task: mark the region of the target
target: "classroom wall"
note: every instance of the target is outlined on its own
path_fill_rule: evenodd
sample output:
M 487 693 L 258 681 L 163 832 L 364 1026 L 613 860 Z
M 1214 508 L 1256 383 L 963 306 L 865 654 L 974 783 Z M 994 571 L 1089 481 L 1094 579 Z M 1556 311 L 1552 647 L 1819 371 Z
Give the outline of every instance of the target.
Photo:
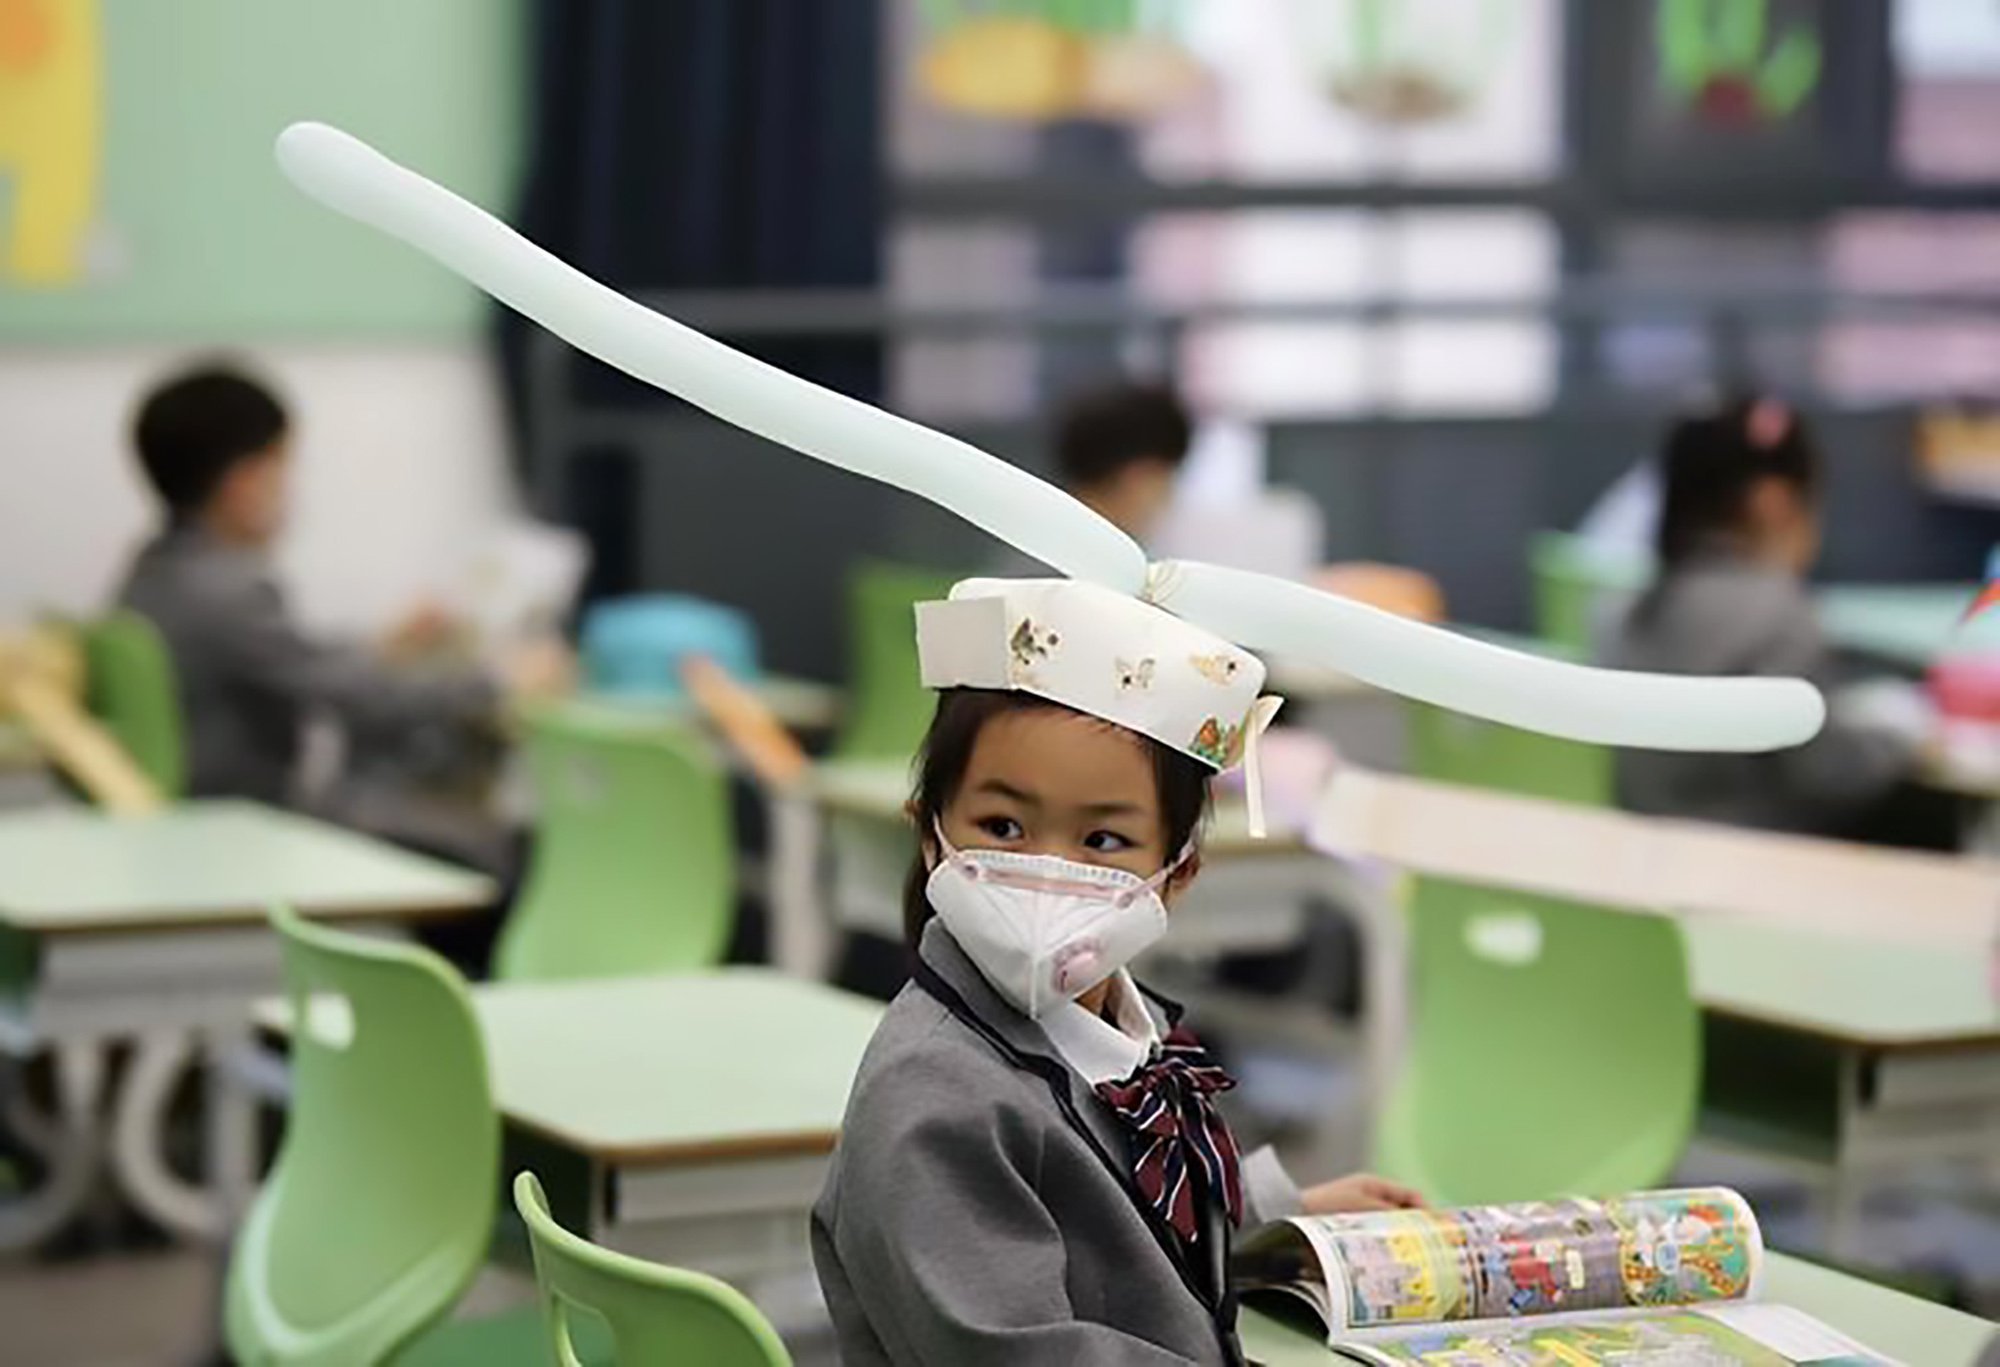
M 301 421 L 295 527 L 280 552 L 281 571 L 308 619 L 345 630 L 382 625 L 447 572 L 507 503 L 505 441 L 484 334 L 488 306 L 480 295 L 411 251 L 314 206 L 280 177 L 271 154 L 272 138 L 291 119 L 336 121 L 495 208 L 510 204 L 520 151 L 524 15 L 520 0 L 343 0 L 340 4 L 238 0 L 100 0 L 82 7 L 98 19 L 98 131 L 50 128 L 96 159 L 95 193 L 77 275 L 67 280 L 29 279 L 0 268 L 0 623 L 46 608 L 83 612 L 100 603 L 150 516 L 124 437 L 138 389 L 185 356 L 227 349 L 257 356 L 285 388 Z M 0 165 L 0 237 L 10 228 L 19 178 Z
M 261 367 L 283 390 L 297 422 L 291 526 L 278 552 L 279 571 L 304 620 L 331 630 L 365 631 L 392 621 L 414 596 L 441 586 L 512 501 L 502 457 L 505 436 L 490 366 L 477 344 L 404 342 L 371 346 L 274 344 L 256 348 Z M 154 513 L 126 441 L 134 394 L 181 356 L 178 346 L 137 345 L 52 351 L 0 350 L 0 624 L 44 611 L 90 612 L 107 600 L 134 545 L 148 532 Z

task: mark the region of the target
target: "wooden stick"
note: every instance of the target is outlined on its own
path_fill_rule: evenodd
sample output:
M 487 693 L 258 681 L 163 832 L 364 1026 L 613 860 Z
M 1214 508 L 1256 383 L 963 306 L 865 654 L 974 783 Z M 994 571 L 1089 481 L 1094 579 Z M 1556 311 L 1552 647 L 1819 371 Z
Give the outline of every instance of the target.
M 682 666 L 682 680 L 697 707 L 764 784 L 781 790 L 797 786 L 811 766 L 810 758 L 764 702 L 711 659 L 691 655 Z
M 83 685 L 80 651 L 54 631 L 40 630 L 10 641 L 0 637 L 0 715 L 17 717 L 36 744 L 102 808 L 122 815 L 141 815 L 159 810 L 164 802 L 156 786 L 106 730 L 79 703 Z

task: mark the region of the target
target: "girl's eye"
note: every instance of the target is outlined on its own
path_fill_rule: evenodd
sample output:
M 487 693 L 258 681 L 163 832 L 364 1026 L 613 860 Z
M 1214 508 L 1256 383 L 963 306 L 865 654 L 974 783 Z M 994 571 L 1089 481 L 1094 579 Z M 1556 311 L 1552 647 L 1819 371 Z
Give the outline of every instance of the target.
M 981 831 L 998 840 L 1013 840 L 1021 838 L 1024 834 L 1024 830 L 1018 821 L 1010 817 L 1002 816 L 989 816 L 981 819 L 976 823 Z
M 1086 847 L 1096 854 L 1113 854 L 1134 848 L 1136 843 L 1117 833 L 1107 830 L 1099 830 L 1091 833 L 1084 842 Z

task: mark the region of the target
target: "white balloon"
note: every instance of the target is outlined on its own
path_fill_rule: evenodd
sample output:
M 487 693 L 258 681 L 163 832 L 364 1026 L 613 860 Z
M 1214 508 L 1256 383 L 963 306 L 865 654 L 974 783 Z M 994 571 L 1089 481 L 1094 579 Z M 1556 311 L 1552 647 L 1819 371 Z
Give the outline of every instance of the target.
M 645 308 L 556 259 L 478 208 L 332 127 L 304 122 L 286 129 L 277 142 L 278 161 L 297 186 L 333 209 L 402 239 L 582 350 L 734 424 L 835 466 L 917 493 L 1066 574 L 1150 600 L 1249 649 L 1277 651 L 1326 665 L 1403 695 L 1502 723 L 1589 742 L 1674 750 L 1765 750 L 1799 744 L 1819 731 L 1825 703 L 1807 682 L 1784 679 L 1704 679 L 1592 669 L 1522 654 L 1409 621 L 1290 581 L 1193 562 L 1172 562 L 1149 569 L 1138 546 L 1110 523 L 1046 481 L 967 444 L 788 374 Z
M 1763 751 L 1799 745 L 1818 733 L 1826 714 L 1819 691 L 1803 680 L 1778 678 L 1704 678 L 1598 669 L 1518 652 L 1390 614 L 1371 606 L 1270 576 L 1195 562 L 1168 562 L 1155 567 L 1150 597 L 1157 605 L 1253 650 L 1271 651 L 1334 669 L 1411 698 L 1516 727 L 1579 741 L 1662 750 Z
M 1135 595 L 1143 588 L 1147 563 L 1138 545 L 1097 513 L 1030 473 L 961 441 L 811 383 L 736 351 L 619 294 L 535 246 L 489 214 L 336 128 L 303 122 L 283 130 L 276 153 L 285 174 L 307 194 L 343 214 L 401 239 L 585 352 L 737 426 L 831 464 L 919 494 L 1066 574 Z

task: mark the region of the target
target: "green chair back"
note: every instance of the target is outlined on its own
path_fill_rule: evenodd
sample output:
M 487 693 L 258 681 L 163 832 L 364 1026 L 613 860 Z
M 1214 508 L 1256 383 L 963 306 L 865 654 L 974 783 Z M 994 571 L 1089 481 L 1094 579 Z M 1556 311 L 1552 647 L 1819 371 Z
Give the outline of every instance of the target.
M 735 851 L 730 793 L 725 769 L 701 737 L 652 720 L 557 707 L 530 721 L 525 750 L 539 811 L 527 878 L 496 949 L 495 976 L 507 980 L 545 980 L 645 974 L 719 963 L 728 947 L 735 916 Z
M 1384 1172 L 1416 1185 L 1435 1203 L 1464 1204 L 1612 1193 L 1655 1186 L 1667 1177 L 1684 1150 L 1696 1117 L 1701 1053 L 1699 1012 L 1690 992 L 1685 946 L 1672 920 L 1436 879 L 1415 878 L 1409 888 L 1413 1008 L 1409 1052 L 1378 1131 L 1376 1162 Z
M 347 1367 L 385 1361 L 450 1310 L 487 1256 L 498 1190 L 499 1135 L 480 1032 L 465 985 L 441 960 L 421 949 L 326 929 L 281 910 L 271 916 L 282 943 L 286 995 L 293 1010 L 291 1111 L 275 1168 L 248 1215 L 232 1251 L 226 1310 L 228 1348 L 245 1367 Z
M 186 795 L 186 747 L 176 673 L 166 645 L 151 623 L 133 611 L 119 610 L 83 629 L 88 708 L 168 801 Z
M 836 758 L 906 760 L 914 755 L 927 731 L 936 701 L 921 681 L 915 638 L 915 604 L 946 597 L 957 577 L 939 571 L 871 561 L 853 569 L 848 584 L 849 689 L 845 721 L 833 748 Z
M 1429 780 L 1593 806 L 1611 806 L 1614 798 L 1613 752 L 1609 747 L 1545 736 L 1424 704 L 1407 704 L 1408 768 L 1413 775 Z
M 1536 629 L 1544 640 L 1586 658 L 1594 648 L 1600 608 L 1608 599 L 1633 596 L 1644 590 L 1653 571 L 1649 557 L 1619 558 L 1592 547 L 1574 534 L 1550 531 L 1535 535 L 1530 550 Z
M 521 1172 L 514 1183 L 515 1203 L 528 1228 L 553 1359 L 559 1367 L 581 1367 L 582 1359 L 573 1341 L 572 1315 L 579 1310 L 602 1320 L 609 1330 L 614 1367 L 653 1367 L 665 1364 L 698 1364 L 702 1367 L 789 1367 L 790 1357 L 774 1330 L 744 1296 L 725 1283 L 698 1273 L 654 1264 L 598 1247 L 555 1223 L 539 1182 L 532 1172 Z

